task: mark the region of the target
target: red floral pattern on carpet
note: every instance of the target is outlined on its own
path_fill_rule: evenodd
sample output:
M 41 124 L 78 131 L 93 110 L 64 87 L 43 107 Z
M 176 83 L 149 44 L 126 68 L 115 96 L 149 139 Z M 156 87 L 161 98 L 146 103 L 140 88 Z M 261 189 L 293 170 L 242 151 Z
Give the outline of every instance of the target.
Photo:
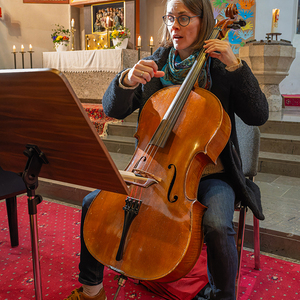
M 103 110 L 103 106 L 101 104 L 97 104 L 83 103 L 82 105 L 86 112 L 87 112 L 88 116 L 95 127 L 97 131 L 100 136 L 106 136 L 107 134 L 107 124 L 111 123 L 122 122 L 122 121 L 106 116 Z
M 43 300 L 58 300 L 63 299 L 69 295 L 73 289 L 79 287 L 78 278 L 78 269 L 80 245 L 80 224 L 81 210 L 60 204 L 43 200 L 38 206 L 38 227 Z M 6 211 L 4 200 L 0 204 L 0 287 L 0 300 L 27 300 L 35 298 L 34 289 L 33 273 L 27 197 L 18 197 L 18 214 L 20 245 L 11 249 Z M 244 251 L 242 266 L 242 275 L 239 300 L 265 300 L 300 299 L 300 265 L 271 257 L 261 255 L 261 271 L 254 270 L 254 258 L 252 252 Z M 147 290 L 144 286 L 137 284 L 132 280 L 128 280 L 119 293 L 118 299 L 127 300 L 135 300 L 139 299 L 148 300 L 154 300 L 165 299 Z M 104 285 L 108 300 L 113 300 L 117 287 L 117 283 L 114 279 L 116 273 L 106 268 L 105 270 Z M 168 299 L 181 299 L 169 294 Z

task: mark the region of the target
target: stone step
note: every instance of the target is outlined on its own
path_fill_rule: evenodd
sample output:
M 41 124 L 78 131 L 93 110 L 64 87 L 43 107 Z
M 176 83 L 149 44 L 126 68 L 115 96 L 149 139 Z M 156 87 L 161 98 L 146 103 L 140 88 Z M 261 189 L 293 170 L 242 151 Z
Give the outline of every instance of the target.
M 288 135 L 279 134 L 267 133 L 261 133 L 260 146 L 260 150 L 264 152 L 283 153 L 293 155 L 300 155 L 300 136 Z
M 265 173 L 275 174 L 280 175 L 300 178 L 300 155 L 294 155 L 282 153 L 277 153 L 260 151 L 259 155 L 258 172 Z
M 259 127 L 261 133 L 279 134 L 286 135 L 300 136 L 300 129 L 299 122 L 294 122 L 278 121 L 268 120 L 265 124 Z
M 133 138 L 134 135 L 136 131 L 137 122 L 131 122 L 125 121 L 127 122 L 117 123 L 109 123 L 107 128 L 107 132 L 109 136 L 118 136 L 129 137 Z
M 121 153 L 129 155 L 133 155 L 135 148 L 135 144 L 136 140 L 134 137 L 118 136 L 113 136 L 109 135 L 101 138 L 109 152 L 117 153 Z
M 138 110 L 135 111 L 130 115 L 126 117 L 123 121 L 126 122 L 131 122 L 137 124 L 138 116 Z

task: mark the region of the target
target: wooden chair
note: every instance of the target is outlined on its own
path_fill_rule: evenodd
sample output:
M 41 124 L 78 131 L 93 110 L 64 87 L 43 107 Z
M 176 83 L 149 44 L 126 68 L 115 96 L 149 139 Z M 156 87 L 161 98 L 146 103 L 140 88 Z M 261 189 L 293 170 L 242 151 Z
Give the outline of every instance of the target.
M 0 200 L 6 199 L 6 204 L 8 219 L 9 228 L 11 244 L 11 247 L 15 247 L 19 245 L 18 229 L 17 210 L 17 201 L 16 196 L 27 192 L 25 184 L 21 176 L 13 172 L 3 170 L 0 166 Z
M 235 118 L 236 122 L 236 127 L 238 140 L 242 162 L 243 169 L 244 175 L 253 181 L 255 176 L 257 173 L 258 162 L 260 143 L 260 132 L 258 127 L 254 126 L 249 126 L 244 123 L 240 118 L 236 116 Z M 240 205 L 236 209 L 239 213 L 239 219 L 237 233 L 237 237 L 238 265 L 238 269 L 236 281 L 236 297 L 238 300 L 239 291 L 241 266 L 244 240 L 245 226 L 246 215 L 247 207 Z M 254 248 L 255 264 L 255 269 L 260 270 L 260 250 L 259 227 L 259 221 L 254 215 L 253 217 Z

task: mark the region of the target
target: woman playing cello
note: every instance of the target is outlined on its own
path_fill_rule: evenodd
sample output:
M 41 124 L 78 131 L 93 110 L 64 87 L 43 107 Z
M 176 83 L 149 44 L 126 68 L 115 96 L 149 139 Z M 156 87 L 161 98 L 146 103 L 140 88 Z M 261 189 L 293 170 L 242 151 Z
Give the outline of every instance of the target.
M 237 269 L 237 254 L 235 245 L 233 223 L 233 216 L 236 198 L 241 199 L 243 203 L 249 207 L 258 219 L 264 220 L 262 211 L 259 188 L 253 183 L 245 179 L 239 162 L 239 153 L 235 125 L 234 114 L 238 115 L 246 124 L 260 126 L 268 120 L 268 106 L 266 98 L 260 89 L 257 81 L 247 64 L 235 56 L 228 42 L 217 39 L 207 40 L 214 25 L 214 20 L 210 0 L 167 0 L 166 14 L 163 19 L 165 26 L 162 43 L 152 56 L 139 61 L 133 68 L 120 72 L 111 83 L 102 100 L 105 113 L 109 116 L 119 119 L 123 119 L 137 109 L 142 110 L 148 98 L 163 87 L 181 84 L 185 78 L 200 50 L 204 48 L 209 57 L 198 79 L 199 86 L 210 91 L 217 96 L 231 120 L 232 128 L 229 140 L 219 157 L 216 164 L 204 170 L 198 189 L 197 200 L 208 208 L 203 217 L 203 226 L 204 238 L 207 248 L 209 287 L 209 299 L 235 299 L 235 281 Z M 105 300 L 106 296 L 103 287 L 103 266 L 89 253 L 81 235 L 81 249 L 79 282 L 82 283 L 82 287 L 73 291 L 67 299 L 90 299 Z M 83 225 L 87 210 L 99 190 L 87 195 L 83 201 L 82 220 Z M 195 127 L 190 130 L 201 130 Z

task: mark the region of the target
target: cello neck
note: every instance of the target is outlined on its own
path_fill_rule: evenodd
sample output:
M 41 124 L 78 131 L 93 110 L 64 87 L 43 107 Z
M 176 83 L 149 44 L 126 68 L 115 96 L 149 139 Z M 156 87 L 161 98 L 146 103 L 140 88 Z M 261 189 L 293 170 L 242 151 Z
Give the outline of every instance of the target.
M 202 48 L 198 56 L 186 77 L 174 99 L 165 114 L 155 133 L 150 141 L 150 144 L 163 148 L 164 147 L 173 128 L 178 118 L 189 95 L 193 88 L 200 73 L 203 68 L 208 57 L 203 48 Z M 216 39 L 219 35 L 219 27 L 213 29 L 209 38 L 210 39 Z

